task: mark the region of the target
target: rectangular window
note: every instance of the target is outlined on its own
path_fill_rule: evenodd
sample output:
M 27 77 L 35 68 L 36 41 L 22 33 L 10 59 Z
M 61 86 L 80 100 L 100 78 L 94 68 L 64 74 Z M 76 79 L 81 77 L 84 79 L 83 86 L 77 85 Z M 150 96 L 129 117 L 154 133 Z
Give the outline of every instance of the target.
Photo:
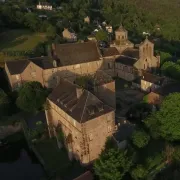
M 111 132 L 112 131 L 112 127 L 110 126 L 108 126 L 108 132 Z
M 16 75 L 16 80 L 19 80 L 20 79 L 20 75 Z
M 78 65 L 74 65 L 75 70 L 76 68 L 80 68 L 80 64 L 76 64 Z
M 31 75 L 33 78 L 36 77 L 36 72 L 32 72 Z
M 93 140 L 93 136 L 91 132 L 89 135 L 89 140 L 92 141 Z

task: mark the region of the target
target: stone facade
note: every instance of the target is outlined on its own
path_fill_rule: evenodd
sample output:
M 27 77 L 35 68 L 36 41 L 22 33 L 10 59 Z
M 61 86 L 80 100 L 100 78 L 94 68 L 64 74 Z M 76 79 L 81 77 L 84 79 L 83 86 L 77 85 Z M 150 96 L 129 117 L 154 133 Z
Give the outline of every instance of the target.
M 95 160 L 99 155 L 104 147 L 107 137 L 112 135 L 114 133 L 115 123 L 115 110 L 112 108 L 104 104 L 99 99 L 89 92 L 85 90 L 80 90 L 74 89 L 76 92 L 73 97 L 68 100 L 65 100 L 66 98 L 63 93 L 66 90 L 67 95 L 72 93 L 73 88 L 80 88 L 76 85 L 66 80 L 61 80 L 64 81 L 61 85 L 57 87 L 47 99 L 48 107 L 46 111 L 46 116 L 49 127 L 52 125 L 56 127 L 60 123 L 65 139 L 65 144 L 68 150 L 70 158 L 74 158 L 81 161 L 82 164 L 87 164 Z M 76 103 L 72 107 L 71 101 L 75 98 Z M 102 105 L 98 111 L 98 107 L 97 109 L 99 103 Z M 89 109 L 90 105 L 95 110 L 91 111 L 93 109 Z M 71 137 L 71 141 L 69 141 L 68 137 Z M 79 109 L 83 109 L 78 113 Z M 49 132 L 53 136 L 53 132 Z

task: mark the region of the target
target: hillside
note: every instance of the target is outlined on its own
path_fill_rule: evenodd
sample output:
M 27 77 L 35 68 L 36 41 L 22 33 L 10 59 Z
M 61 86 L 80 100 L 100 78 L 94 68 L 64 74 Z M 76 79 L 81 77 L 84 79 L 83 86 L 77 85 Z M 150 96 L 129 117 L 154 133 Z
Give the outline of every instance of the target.
M 117 26 L 121 21 L 122 18 L 124 24 L 129 30 L 133 31 L 137 31 L 139 33 L 143 31 L 155 32 L 154 31 L 156 24 L 160 25 L 161 29 L 161 33 L 166 39 L 171 40 L 179 40 L 180 38 L 180 20 L 179 22 L 180 12 L 179 10 L 180 6 L 180 0 L 170 0 L 172 1 L 166 0 L 145 0 L 147 1 L 141 0 L 102 0 L 102 10 L 104 17 L 110 21 L 113 25 Z

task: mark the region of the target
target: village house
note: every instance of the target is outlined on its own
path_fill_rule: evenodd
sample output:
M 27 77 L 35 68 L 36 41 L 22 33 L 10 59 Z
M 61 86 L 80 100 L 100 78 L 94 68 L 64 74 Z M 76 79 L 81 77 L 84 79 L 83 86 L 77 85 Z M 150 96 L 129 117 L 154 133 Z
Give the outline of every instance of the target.
M 91 17 L 87 16 L 84 18 L 84 22 L 88 24 L 90 24 L 90 18 Z
M 179 92 L 180 92 L 180 84 L 179 82 L 175 82 L 173 83 L 168 83 L 163 86 L 159 88 L 154 90 L 148 94 L 146 96 L 147 101 L 149 104 L 158 105 L 162 103 L 162 101 L 164 98 L 165 97 L 172 93 Z
M 107 137 L 112 135 L 114 131 L 115 125 L 115 109 L 107 105 L 101 101 L 94 95 L 90 92 L 67 80 L 61 79 L 58 86 L 54 89 L 47 99 L 48 107 L 46 111 L 46 116 L 47 122 L 49 127 L 56 127 L 60 125 L 64 135 L 64 139 L 65 145 L 68 151 L 69 157 L 71 159 L 75 158 L 85 165 L 95 160 L 99 155 L 104 147 Z M 51 136 L 56 135 L 55 132 L 49 129 Z
M 52 10 L 52 5 L 51 5 L 47 2 L 39 2 L 39 3 L 36 7 L 37 9 L 42 10 Z
M 132 81 L 132 85 L 136 88 L 141 89 L 141 90 L 146 92 L 150 92 L 159 88 L 164 85 L 162 84 L 165 82 L 165 78 L 142 71 L 142 73 L 141 77 L 139 77 L 136 79 Z
M 29 81 L 38 81 L 44 86 L 48 88 L 52 88 L 56 87 L 58 83 L 59 77 L 67 78 L 73 82 L 76 78 L 78 76 L 85 74 L 92 74 L 96 72 L 101 67 L 102 63 L 102 59 L 96 43 L 92 42 L 88 42 L 84 43 L 60 44 L 53 44 L 48 57 L 29 58 L 24 60 L 14 61 L 9 61 L 5 62 L 5 69 L 9 82 L 11 89 L 14 90 L 18 88 L 23 83 Z
M 64 28 L 63 32 L 62 33 L 63 38 L 69 42 L 76 42 L 77 40 L 77 35 L 76 34 L 72 29 Z

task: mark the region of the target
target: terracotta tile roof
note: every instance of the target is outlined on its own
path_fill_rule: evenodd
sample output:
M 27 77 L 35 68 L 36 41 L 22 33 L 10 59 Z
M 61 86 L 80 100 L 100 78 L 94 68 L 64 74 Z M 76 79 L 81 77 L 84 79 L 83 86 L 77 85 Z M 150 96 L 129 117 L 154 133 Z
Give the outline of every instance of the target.
M 172 93 L 179 92 L 180 92 L 180 83 L 178 82 L 174 82 L 176 83 L 170 83 L 161 87 L 157 89 L 153 90 L 154 93 L 159 94 L 163 96 L 167 96 Z
M 125 65 L 132 66 L 137 62 L 137 60 L 129 57 L 123 56 L 119 56 L 121 57 L 116 58 L 115 62 L 117 63 L 121 63 Z
M 139 59 L 139 49 L 132 48 L 128 48 L 124 50 L 121 54 L 122 55 L 134 58 Z
M 29 60 L 19 60 L 15 61 L 6 61 L 6 64 L 11 75 L 20 74 L 21 74 L 30 62 Z
M 114 47 L 109 47 L 111 48 L 106 48 L 102 50 L 102 53 L 103 57 L 113 56 L 120 55 L 118 50 Z
M 93 61 L 95 61 L 99 60 L 101 56 L 99 51 L 95 42 L 89 41 L 91 42 L 81 43 L 75 43 L 59 44 L 55 44 L 55 50 L 57 57 L 60 61 L 61 66 L 65 66 L 69 65 L 85 63 Z
M 53 91 L 49 96 L 48 99 L 50 100 L 60 108 L 80 123 L 82 123 L 94 118 L 100 116 L 109 112 L 114 111 L 114 109 L 105 104 L 101 101 L 94 95 L 88 91 L 80 88 L 80 87 L 74 84 L 73 84 L 67 80 L 61 79 L 59 84 Z
M 78 177 L 72 180 L 94 180 L 93 175 L 90 171 L 88 171 Z

